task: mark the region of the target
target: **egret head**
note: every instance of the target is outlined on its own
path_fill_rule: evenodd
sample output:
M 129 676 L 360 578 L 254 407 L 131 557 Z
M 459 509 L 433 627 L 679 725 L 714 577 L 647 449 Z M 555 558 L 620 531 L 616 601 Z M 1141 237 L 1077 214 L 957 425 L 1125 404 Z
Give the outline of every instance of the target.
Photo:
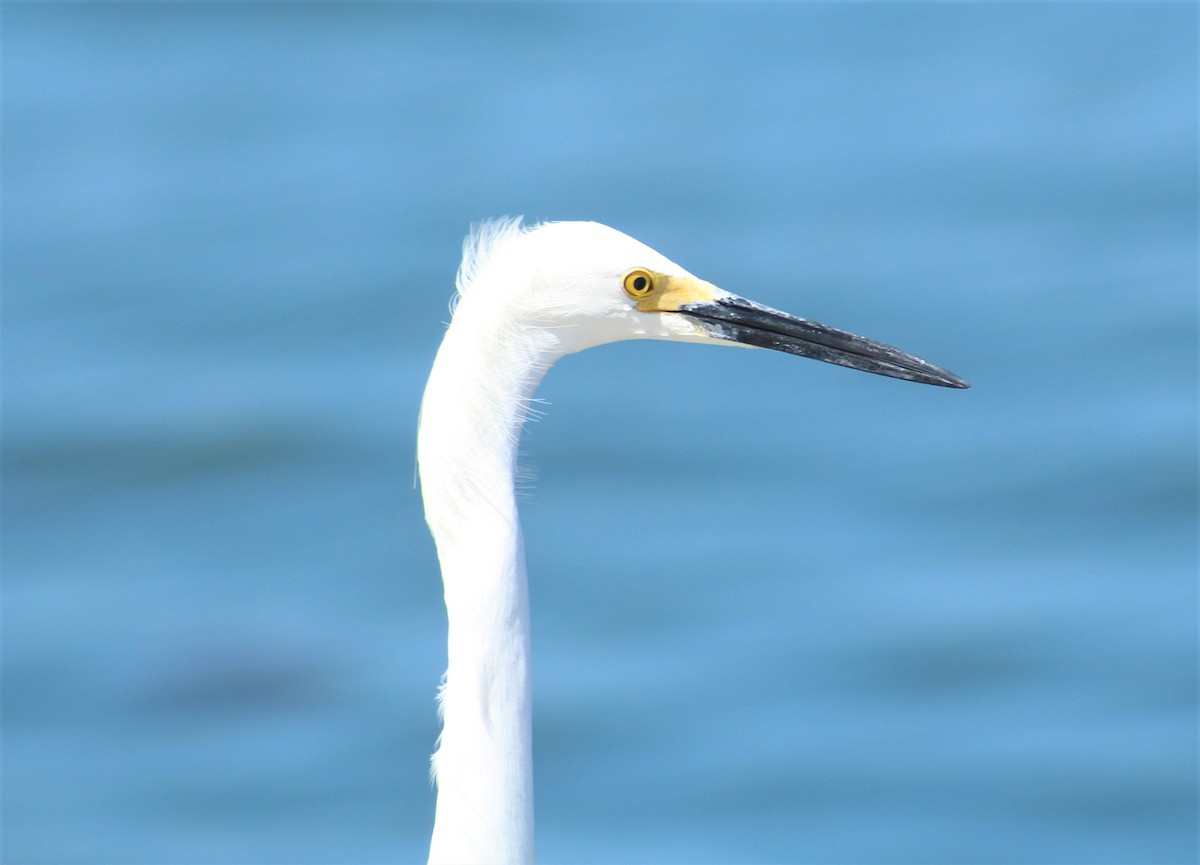
M 766 307 L 723 290 L 695 276 L 646 245 L 610 227 L 590 222 L 545 223 L 524 230 L 517 219 L 485 224 L 468 239 L 459 280 L 460 295 L 475 297 L 477 280 L 493 284 L 478 293 L 490 295 L 485 303 L 521 326 L 552 334 L 562 354 L 621 340 L 645 338 L 767 348 L 887 376 L 948 387 L 969 387 L 962 379 L 919 358 L 877 342 Z

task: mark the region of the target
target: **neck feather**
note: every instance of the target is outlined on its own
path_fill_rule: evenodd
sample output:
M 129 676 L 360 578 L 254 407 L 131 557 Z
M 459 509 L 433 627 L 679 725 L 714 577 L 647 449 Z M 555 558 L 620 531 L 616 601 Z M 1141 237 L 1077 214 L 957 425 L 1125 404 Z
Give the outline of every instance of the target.
M 477 328 L 465 301 L 460 307 L 438 353 L 423 399 L 418 442 L 418 462 L 426 513 L 441 564 L 448 620 L 448 669 L 439 698 L 444 727 L 432 762 L 438 793 L 430 863 L 528 863 L 533 861 L 533 819 L 529 603 L 522 542 L 513 485 L 518 440 L 532 392 L 554 356 L 553 347 L 528 333 L 515 340 L 501 328 Z

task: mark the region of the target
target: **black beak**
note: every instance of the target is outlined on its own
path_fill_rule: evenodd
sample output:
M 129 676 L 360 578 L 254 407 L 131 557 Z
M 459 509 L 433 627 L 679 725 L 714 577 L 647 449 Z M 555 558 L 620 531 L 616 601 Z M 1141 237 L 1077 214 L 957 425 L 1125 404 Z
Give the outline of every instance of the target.
M 680 306 L 677 312 L 693 319 L 712 336 L 752 346 L 771 349 L 885 376 L 944 387 L 968 388 L 969 384 L 950 372 L 890 346 L 821 324 L 796 317 L 730 294 L 713 302 L 691 303 Z

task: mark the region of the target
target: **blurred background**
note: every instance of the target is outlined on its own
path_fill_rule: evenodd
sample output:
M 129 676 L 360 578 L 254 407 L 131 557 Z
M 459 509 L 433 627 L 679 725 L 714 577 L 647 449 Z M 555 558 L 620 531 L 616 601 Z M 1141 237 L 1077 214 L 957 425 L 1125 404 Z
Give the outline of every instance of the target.
M 434 807 L 426 764 L 438 730 L 433 697 L 446 658 L 440 580 L 413 479 L 417 403 L 446 319 L 463 234 L 479 218 L 593 219 L 621 228 L 722 288 L 910 350 L 967 378 L 970 392 L 922 387 L 768 353 L 651 343 L 615 345 L 563 361 L 541 388 L 550 413 L 526 432 L 523 461 L 537 477 L 523 503 L 534 618 L 538 848 L 545 863 L 1183 863 L 1197 860 L 1197 7 L 1193 4 L 405 4 L 4 4 L 3 17 L 3 860 L 7 863 L 403 863 L 423 860 Z

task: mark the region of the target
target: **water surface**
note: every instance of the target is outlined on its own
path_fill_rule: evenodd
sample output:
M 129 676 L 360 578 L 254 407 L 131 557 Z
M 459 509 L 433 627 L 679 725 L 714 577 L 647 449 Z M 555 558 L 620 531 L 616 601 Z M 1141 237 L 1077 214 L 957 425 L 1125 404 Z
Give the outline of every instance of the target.
M 621 344 L 567 359 L 544 382 L 549 415 L 527 431 L 523 461 L 536 476 L 523 505 L 534 613 L 538 848 L 543 862 L 1179 863 L 1196 861 L 1196 6 L 1191 4 L 586 4 L 6 5 L 4 12 L 4 861 L 18 863 L 389 863 L 421 860 L 433 817 L 426 762 L 438 729 L 432 700 L 446 651 L 437 564 L 411 480 L 418 397 L 443 328 L 462 236 L 471 220 L 504 214 L 609 222 L 729 290 L 909 349 L 968 378 L 970 392 L 924 388 L 777 355 L 662 344 Z

